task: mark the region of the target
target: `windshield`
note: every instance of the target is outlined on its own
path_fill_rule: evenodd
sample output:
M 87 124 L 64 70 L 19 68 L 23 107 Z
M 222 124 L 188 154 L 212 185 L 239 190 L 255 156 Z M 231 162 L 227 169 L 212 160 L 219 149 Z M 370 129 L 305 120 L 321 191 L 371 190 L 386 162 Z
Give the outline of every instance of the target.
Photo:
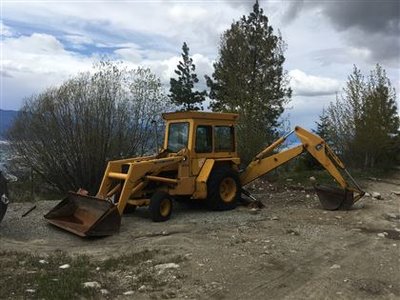
M 169 125 L 168 138 L 168 142 L 167 149 L 172 152 L 177 152 L 182 149 L 188 146 L 189 124 L 190 123 L 172 123 Z

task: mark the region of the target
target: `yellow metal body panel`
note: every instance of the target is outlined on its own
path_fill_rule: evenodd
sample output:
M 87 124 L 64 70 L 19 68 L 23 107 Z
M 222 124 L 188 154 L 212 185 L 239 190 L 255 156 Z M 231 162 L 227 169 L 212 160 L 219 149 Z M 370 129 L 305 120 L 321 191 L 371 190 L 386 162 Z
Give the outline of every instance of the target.
M 204 164 L 199 174 L 196 179 L 196 190 L 193 195 L 194 200 L 195 199 L 205 199 L 207 196 L 207 180 L 212 170 L 215 163 L 215 159 L 207 159 Z
M 194 119 L 209 120 L 213 122 L 220 121 L 230 121 L 237 122 L 239 115 L 234 113 L 222 113 L 204 112 L 192 111 L 188 111 L 186 112 L 176 112 L 166 113 L 162 114 L 163 119 L 168 121 L 171 120 L 178 120 L 180 121 L 186 119 Z
M 167 191 L 171 195 L 187 195 L 191 196 L 195 191 L 195 186 L 196 188 L 195 182 L 196 178 L 194 177 L 186 177 L 182 178 L 178 178 L 178 184 L 174 186 L 170 186 Z

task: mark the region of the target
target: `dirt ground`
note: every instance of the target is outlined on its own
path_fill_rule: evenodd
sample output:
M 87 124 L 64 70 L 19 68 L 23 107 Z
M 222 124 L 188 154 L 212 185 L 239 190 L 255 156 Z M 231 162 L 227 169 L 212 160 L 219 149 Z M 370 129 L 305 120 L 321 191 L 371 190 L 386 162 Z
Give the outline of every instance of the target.
M 145 209 L 139 209 L 133 214 L 123 216 L 120 233 L 110 237 L 95 239 L 83 239 L 46 224 L 43 216 L 57 202 L 43 201 L 37 203 L 37 208 L 25 217 L 20 216 L 33 204 L 25 203 L 11 203 L 4 219 L 0 226 L 0 250 L 4 255 L 0 259 L 4 260 L 7 253 L 29 253 L 45 258 L 60 249 L 71 256 L 86 254 L 94 263 L 103 266 L 90 275 L 99 285 L 91 298 L 103 298 L 160 299 L 164 298 L 191 299 L 400 299 L 400 196 L 396 194 L 400 189 L 400 171 L 388 180 L 368 180 L 361 183 L 367 192 L 380 192 L 382 199 L 364 197 L 349 211 L 323 211 L 313 192 L 297 189 L 278 188 L 266 182 L 258 181 L 253 189 L 253 194 L 266 205 L 264 209 L 253 211 L 246 207 L 239 207 L 235 210 L 226 212 L 214 212 L 177 203 L 174 207 L 173 216 L 167 223 L 151 223 Z M 152 253 L 146 259 L 131 265 L 125 258 L 140 253 Z M 101 263 L 111 258 L 120 262 L 109 271 Z M 21 298 L 37 298 L 33 293 L 16 295 Z M 102 272 L 112 272 L 111 277 L 101 276 Z M 113 278 L 113 282 L 107 282 L 107 278 Z

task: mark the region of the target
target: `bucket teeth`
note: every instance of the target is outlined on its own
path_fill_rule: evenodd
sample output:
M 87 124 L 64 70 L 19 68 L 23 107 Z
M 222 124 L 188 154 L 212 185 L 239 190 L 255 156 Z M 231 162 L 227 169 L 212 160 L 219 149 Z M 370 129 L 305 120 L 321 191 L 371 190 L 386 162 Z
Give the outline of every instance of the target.
M 104 236 L 111 235 L 119 231 L 121 220 L 117 207 L 117 206 L 105 200 L 79 194 L 71 193 L 63 200 L 44 216 L 48 222 L 58 227 L 83 237 L 88 236 Z

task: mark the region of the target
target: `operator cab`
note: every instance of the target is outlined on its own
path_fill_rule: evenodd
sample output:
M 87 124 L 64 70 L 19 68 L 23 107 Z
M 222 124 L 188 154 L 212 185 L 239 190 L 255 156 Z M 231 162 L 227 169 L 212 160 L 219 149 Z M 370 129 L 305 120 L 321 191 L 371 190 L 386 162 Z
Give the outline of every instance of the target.
M 237 156 L 235 127 L 239 115 L 230 113 L 191 112 L 176 112 L 174 113 L 167 113 L 163 114 L 163 118 L 167 121 L 165 135 L 164 148 L 169 152 L 177 153 L 181 150 L 186 148 L 191 152 L 192 156 L 202 157 L 203 156 L 208 158 L 213 157 L 224 157 Z

